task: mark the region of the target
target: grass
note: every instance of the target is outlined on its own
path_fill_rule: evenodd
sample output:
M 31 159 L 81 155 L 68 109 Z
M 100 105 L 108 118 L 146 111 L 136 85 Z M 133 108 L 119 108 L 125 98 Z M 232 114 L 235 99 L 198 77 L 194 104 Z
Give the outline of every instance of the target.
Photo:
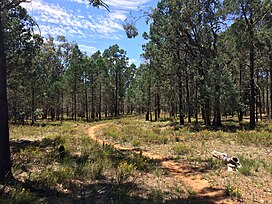
M 230 182 L 224 187 L 226 187 L 226 191 L 227 195 L 229 195 L 232 199 L 239 200 L 242 198 L 241 192 L 240 191 L 238 187 L 235 187 L 230 184 Z
M 242 165 L 242 167 L 238 169 L 240 173 L 246 176 L 249 176 L 254 175 L 254 172 L 257 172 L 261 165 L 261 161 L 258 159 L 249 159 L 245 157 L 242 155 L 238 155 L 238 157 Z
M 139 124 L 120 121 L 118 121 L 117 124 L 111 124 L 105 128 L 105 137 L 114 141 L 119 141 L 122 143 L 129 143 L 134 147 L 139 147 L 142 143 L 149 144 L 167 144 L 168 142 L 167 131 L 161 129 L 157 127 L 148 128 L 150 127 L 144 123 L 141 127 Z
M 156 162 L 135 154 L 128 152 L 124 153 L 116 150 L 109 145 L 102 146 L 91 140 L 85 133 L 84 124 L 79 122 L 77 124 L 67 121 L 61 124 L 57 122 L 49 122 L 45 124 L 36 126 L 11 126 L 11 143 L 13 166 L 13 173 L 15 178 L 16 184 L 8 184 L 9 187 L 2 192 L 0 187 L 0 203 L 44 203 L 52 199 L 67 199 L 71 201 L 77 202 L 82 195 L 88 195 L 88 198 L 83 197 L 84 202 L 91 202 L 99 194 L 105 191 L 105 195 L 100 199 L 102 203 L 110 203 L 109 198 L 118 203 L 125 201 L 129 198 L 132 202 L 139 203 L 142 198 L 152 191 L 141 190 L 136 184 L 139 172 L 148 173 L 153 174 L 154 169 L 158 168 Z M 65 149 L 65 157 L 62 159 L 59 155 L 58 149 L 62 144 Z M 134 147 L 139 146 L 140 141 L 134 140 Z M 136 192 L 139 191 L 139 195 L 131 192 Z M 112 135 L 117 135 L 113 130 Z M 93 193 L 89 195 L 89 190 Z M 129 124 L 133 125 L 133 121 Z M 150 131 L 155 132 L 158 130 Z
M 173 145 L 173 152 L 178 155 L 183 155 L 189 153 L 191 151 L 192 151 L 190 147 L 188 145 L 181 143 L 177 143 Z
M 189 188 L 184 190 L 184 185 L 175 184 L 178 180 L 172 177 L 166 170 L 161 168 L 160 161 L 151 160 L 139 155 L 126 151 L 118 151 L 110 145 L 101 146 L 85 135 L 84 123 L 74 123 L 66 121 L 62 124 L 55 122 L 48 122 L 35 126 L 11 126 L 11 143 L 13 166 L 13 173 L 17 183 L 9 185 L 2 193 L 0 184 L 0 203 L 45 203 L 54 198 L 60 199 L 67 198 L 72 202 L 83 201 L 87 203 L 99 200 L 100 203 L 143 203 L 171 201 L 172 197 L 180 197 L 181 203 L 188 199 L 197 197 L 197 192 Z M 182 126 L 177 125 L 173 119 L 156 122 L 147 122 L 140 118 L 124 118 L 110 122 L 104 129 L 99 131 L 99 136 L 114 143 L 118 142 L 123 145 L 160 155 L 168 159 L 176 158 L 176 162 L 184 163 L 190 172 L 200 175 L 216 185 L 224 186 L 228 195 L 234 199 L 249 198 L 249 193 L 264 189 L 271 189 L 272 169 L 271 155 L 272 139 L 271 135 L 272 129 L 271 123 L 259 124 L 255 131 L 249 131 L 244 128 L 247 124 L 240 124 L 232 121 L 227 123 L 219 130 L 208 129 L 201 125 L 189 124 Z M 226 172 L 223 163 L 210 155 L 213 150 L 217 150 L 239 158 L 242 165 L 238 172 Z M 58 149 L 61 144 L 65 147 L 65 157 L 61 160 Z M 168 179 L 173 179 L 169 182 L 175 185 L 173 189 L 163 186 Z M 244 201 L 250 203 L 251 199 Z M 235 181 L 235 185 L 229 180 Z

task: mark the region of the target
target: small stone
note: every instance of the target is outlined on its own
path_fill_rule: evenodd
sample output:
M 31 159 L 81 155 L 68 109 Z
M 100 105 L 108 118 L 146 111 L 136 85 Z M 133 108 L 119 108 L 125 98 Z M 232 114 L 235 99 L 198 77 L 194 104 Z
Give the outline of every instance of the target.
M 258 201 L 261 203 L 262 203 L 266 202 L 263 200 Z

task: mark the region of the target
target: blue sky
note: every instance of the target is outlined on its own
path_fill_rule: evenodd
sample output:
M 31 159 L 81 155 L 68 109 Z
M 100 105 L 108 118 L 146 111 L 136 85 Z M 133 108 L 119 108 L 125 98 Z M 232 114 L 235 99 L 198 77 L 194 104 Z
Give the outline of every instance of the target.
M 32 3 L 23 3 L 22 6 L 26 8 L 31 16 L 35 19 L 39 26 L 43 36 L 52 35 L 52 36 L 63 35 L 70 41 L 75 41 L 79 46 L 82 51 L 90 55 L 91 54 L 98 50 L 102 51 L 110 46 L 110 45 L 117 44 L 123 49 L 127 51 L 127 55 L 130 59 L 130 62 L 139 65 L 141 61 L 140 56 L 142 52 L 142 46 L 145 42 L 141 36 L 144 31 L 148 31 L 148 26 L 145 25 L 144 19 L 137 23 L 140 35 L 133 39 L 128 39 L 122 27 L 122 24 L 126 18 L 130 16 L 130 13 L 137 15 L 140 9 L 147 9 L 150 7 L 155 7 L 158 1 L 159 0 L 104 0 L 109 6 L 110 12 L 102 8 L 98 9 L 88 5 L 87 0 L 32 0 Z

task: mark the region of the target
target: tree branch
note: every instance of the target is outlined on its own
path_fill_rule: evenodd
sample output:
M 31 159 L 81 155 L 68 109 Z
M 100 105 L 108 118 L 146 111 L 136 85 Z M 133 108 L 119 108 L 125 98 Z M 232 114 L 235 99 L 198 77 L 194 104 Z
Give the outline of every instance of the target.
M 4 9 L 9 10 L 9 9 L 17 7 L 19 4 L 25 2 L 25 3 L 29 3 L 32 1 L 30 0 L 14 0 L 10 2 L 5 4 L 6 3 L 2 3 L 1 6 L 1 7 L 4 11 Z

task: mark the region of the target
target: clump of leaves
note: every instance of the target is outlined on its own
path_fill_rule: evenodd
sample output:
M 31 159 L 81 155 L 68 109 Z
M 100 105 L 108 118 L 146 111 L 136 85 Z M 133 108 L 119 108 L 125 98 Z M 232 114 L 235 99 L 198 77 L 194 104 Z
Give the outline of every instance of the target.
M 135 23 L 125 23 L 127 24 L 123 24 L 123 29 L 124 29 L 126 33 L 128 38 L 134 38 L 138 35 L 138 31 L 135 25 L 133 24 Z

